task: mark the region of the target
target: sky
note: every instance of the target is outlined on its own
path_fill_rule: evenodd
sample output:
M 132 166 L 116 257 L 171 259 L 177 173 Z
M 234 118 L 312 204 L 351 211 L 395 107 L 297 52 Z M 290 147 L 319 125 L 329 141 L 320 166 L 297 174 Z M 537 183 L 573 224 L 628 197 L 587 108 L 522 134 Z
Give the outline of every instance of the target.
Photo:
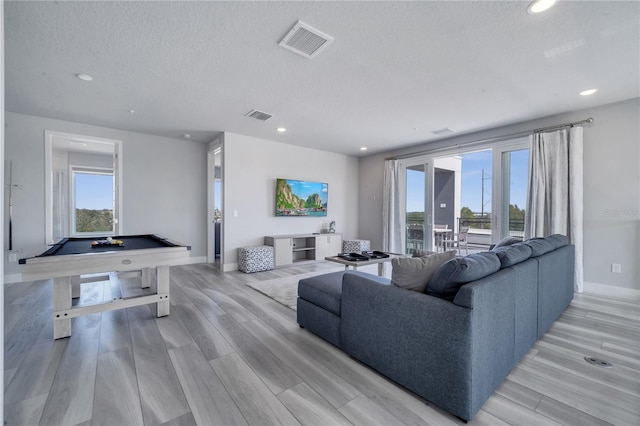
M 291 180 L 287 179 L 287 183 L 290 185 L 292 193 L 302 199 L 306 200 L 310 195 L 317 194 L 319 195 L 323 203 L 327 202 L 328 185 L 325 183 Z
M 75 185 L 75 194 L 76 208 L 96 210 L 109 209 L 113 209 L 113 175 L 106 175 L 83 173 L 78 173 L 74 173 Z
M 474 212 L 482 212 L 482 188 L 483 176 L 482 172 L 484 168 L 484 212 L 491 212 L 492 160 L 492 152 L 488 150 L 461 155 L 462 160 L 461 181 L 461 207 L 468 207 Z M 516 204 L 520 208 L 524 208 L 526 204 L 528 165 L 528 150 L 511 151 L 510 204 Z M 424 211 L 424 180 L 423 173 L 407 170 L 407 183 L 411 190 L 407 200 L 407 211 Z

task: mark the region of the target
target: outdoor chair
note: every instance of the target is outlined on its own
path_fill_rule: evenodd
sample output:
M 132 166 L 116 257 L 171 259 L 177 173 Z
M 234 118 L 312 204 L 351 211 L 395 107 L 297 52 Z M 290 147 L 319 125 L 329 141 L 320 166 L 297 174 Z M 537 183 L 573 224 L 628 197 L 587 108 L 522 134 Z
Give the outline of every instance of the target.
M 453 236 L 450 238 L 444 238 L 442 241 L 442 246 L 445 252 L 449 247 L 453 248 L 456 247 L 460 255 L 461 253 L 461 248 L 463 244 L 468 255 L 468 243 L 467 238 L 470 227 L 466 226 L 461 226 L 458 234 Z
M 447 234 L 451 231 L 448 231 L 448 224 L 434 224 L 433 227 L 433 232 L 434 234 L 436 251 L 438 251 L 441 245 L 444 249 L 443 242 L 446 237 L 446 233 Z
M 423 225 L 419 224 L 411 224 L 407 226 L 407 243 L 409 252 L 411 253 L 415 250 L 423 249 L 424 231 Z

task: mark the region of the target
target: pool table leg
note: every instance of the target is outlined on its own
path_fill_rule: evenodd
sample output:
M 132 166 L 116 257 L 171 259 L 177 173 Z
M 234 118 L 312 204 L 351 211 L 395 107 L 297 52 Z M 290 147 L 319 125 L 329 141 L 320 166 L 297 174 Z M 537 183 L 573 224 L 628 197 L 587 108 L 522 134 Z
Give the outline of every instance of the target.
M 170 301 L 169 297 L 170 287 L 170 279 L 169 266 L 158 266 L 156 270 L 156 279 L 155 283 L 156 289 L 156 293 L 162 297 L 163 299 L 155 304 L 155 312 L 157 317 L 166 316 L 170 314 Z
M 58 339 L 71 336 L 71 318 L 63 318 L 59 312 L 70 309 L 72 305 L 72 285 L 73 277 L 59 277 L 53 279 L 53 330 L 53 335 L 54 339 Z
M 142 283 L 141 288 L 149 288 L 151 285 L 151 268 L 142 268 L 141 273 L 141 281 Z
M 80 292 L 81 276 L 77 275 L 75 276 L 70 277 L 71 281 L 72 294 L 72 298 L 79 298 L 80 296 Z

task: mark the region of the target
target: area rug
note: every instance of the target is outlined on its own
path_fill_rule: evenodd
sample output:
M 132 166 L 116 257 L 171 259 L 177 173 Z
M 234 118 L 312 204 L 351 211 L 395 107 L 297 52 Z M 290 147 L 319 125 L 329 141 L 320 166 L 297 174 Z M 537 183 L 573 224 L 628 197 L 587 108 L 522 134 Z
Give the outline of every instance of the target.
M 264 281 L 247 283 L 246 285 L 260 292 L 295 311 L 297 310 L 297 291 L 298 281 L 302 279 L 331 272 L 332 271 L 317 271 L 309 273 L 278 278 Z

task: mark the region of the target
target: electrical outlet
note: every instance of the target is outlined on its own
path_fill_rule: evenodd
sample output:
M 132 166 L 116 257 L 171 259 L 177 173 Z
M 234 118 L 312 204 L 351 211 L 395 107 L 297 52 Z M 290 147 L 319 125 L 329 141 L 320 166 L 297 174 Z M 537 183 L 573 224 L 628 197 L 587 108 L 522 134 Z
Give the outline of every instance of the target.
M 17 262 L 17 254 L 15 253 L 9 253 L 8 260 L 10 262 Z
M 622 273 L 621 268 L 621 264 L 617 264 L 613 263 L 612 265 L 611 263 L 611 272 L 614 273 Z

